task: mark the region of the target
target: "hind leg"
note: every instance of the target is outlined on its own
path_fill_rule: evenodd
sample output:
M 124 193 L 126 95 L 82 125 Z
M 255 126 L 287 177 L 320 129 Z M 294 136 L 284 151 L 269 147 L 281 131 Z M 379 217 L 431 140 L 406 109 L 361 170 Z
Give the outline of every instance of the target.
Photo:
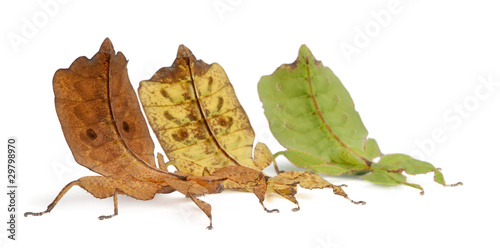
M 71 182 L 64 187 L 56 197 L 52 203 L 48 205 L 47 210 L 46 210 L 42 212 L 35 212 L 37 213 L 31 212 L 27 212 L 23 215 L 26 217 L 30 215 L 36 216 L 40 216 L 47 213 L 51 213 L 50 212 L 64 195 L 74 186 L 77 185 L 79 185 L 79 181 L 77 180 Z
M 25 216 L 33 215 L 34 216 L 40 216 L 50 212 L 64 195 L 75 185 L 80 187 L 90 193 L 95 197 L 101 199 L 107 198 L 113 196 L 114 204 L 114 214 L 110 215 L 103 215 L 99 217 L 100 220 L 107 219 L 117 215 L 118 213 L 118 203 L 117 194 L 125 194 L 140 200 L 147 200 L 152 199 L 157 192 L 161 189 L 161 185 L 158 185 L 144 182 L 132 180 L 125 181 L 123 180 L 100 176 L 90 176 L 88 177 L 83 177 L 70 183 L 64 187 L 45 211 L 36 213 L 32 212 L 26 212 Z

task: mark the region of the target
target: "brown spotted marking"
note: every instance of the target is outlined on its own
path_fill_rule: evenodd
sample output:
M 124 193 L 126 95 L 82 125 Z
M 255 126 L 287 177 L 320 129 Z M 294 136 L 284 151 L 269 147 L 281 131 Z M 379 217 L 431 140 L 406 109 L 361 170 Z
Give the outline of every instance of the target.
M 211 92 L 212 90 L 213 81 L 213 77 L 211 75 L 208 80 L 209 80 L 208 83 L 208 91 Z
M 165 89 L 161 89 L 160 92 L 161 93 L 163 97 L 170 99 L 171 99 L 168 93 Z
M 163 116 L 164 115 L 166 119 L 171 120 L 175 119 L 174 118 L 170 113 L 168 110 L 166 110 L 163 112 Z
M 188 131 L 184 128 L 180 128 L 177 133 L 172 134 L 173 139 L 177 141 L 181 141 L 186 140 L 189 136 L 189 135 Z
M 224 98 L 220 97 L 218 97 L 217 110 L 218 113 L 220 111 L 222 107 L 224 102 Z

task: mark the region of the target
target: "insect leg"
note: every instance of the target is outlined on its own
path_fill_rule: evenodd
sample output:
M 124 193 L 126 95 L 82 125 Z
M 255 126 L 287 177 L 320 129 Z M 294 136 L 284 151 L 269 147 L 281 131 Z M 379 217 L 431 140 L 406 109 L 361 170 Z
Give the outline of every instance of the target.
M 103 215 L 98 217 L 99 220 L 102 220 L 111 218 L 117 215 L 118 215 L 118 198 L 117 196 L 119 191 L 120 190 L 116 189 L 114 195 L 113 194 L 114 208 L 114 214 L 112 215 Z
M 266 212 L 270 213 L 275 212 L 279 213 L 279 210 L 277 209 L 268 210 L 263 203 L 265 199 L 265 195 L 267 190 L 267 182 L 264 177 L 261 177 L 256 185 L 253 190 L 254 194 L 256 195 L 259 200 L 259 202 L 262 206 Z
M 282 189 L 275 188 L 273 189 L 276 193 L 292 202 L 293 203 L 297 205 L 297 207 L 292 209 L 293 212 L 296 212 L 300 210 L 300 207 L 298 202 L 294 195 L 297 193 L 296 187 L 292 186 L 290 186 L 290 187 Z
M 80 185 L 80 182 L 77 180 L 75 180 L 66 185 L 60 192 L 56 197 L 53 202 L 49 205 L 48 204 L 47 210 L 43 211 L 44 212 L 39 212 L 33 213 L 35 212 L 27 212 L 23 215 L 26 217 L 30 215 L 36 216 L 40 216 L 47 213 L 51 213 L 50 212 L 64 195 L 65 195 L 67 191 L 75 185 Z
M 213 228 L 212 224 L 211 205 L 195 197 L 190 193 L 186 195 L 203 211 L 206 214 L 210 221 L 210 225 L 206 228 L 209 230 L 212 230 Z
M 168 165 L 165 162 L 164 157 L 161 153 L 157 153 L 157 161 L 159 169 L 163 170 L 164 171 L 168 171 L 167 169 Z
M 281 151 L 279 152 L 278 152 L 274 154 L 273 155 L 273 161 L 272 159 L 274 167 L 274 168 L 277 174 L 279 174 L 285 171 L 280 171 L 276 162 L 276 158 L 281 155 L 285 156 L 285 151 Z
M 334 194 L 342 196 L 346 199 L 350 201 L 350 202 L 354 204 L 359 204 L 364 205 L 367 203 L 363 201 L 355 201 L 349 198 L 345 192 L 342 188 L 343 187 L 347 187 L 347 185 L 343 184 L 338 186 L 336 185 L 331 184 L 329 187 L 333 189 Z M 309 189 L 313 189 L 306 186 L 304 186 L 300 185 L 304 188 Z
M 163 189 L 162 185 L 136 180 L 128 179 L 130 180 L 123 180 L 115 178 L 98 176 L 81 177 L 78 181 L 81 183 L 78 185 L 97 198 L 102 199 L 113 196 L 114 208 L 114 213 L 111 215 L 104 215 L 97 217 L 101 220 L 108 219 L 118 215 L 118 194 L 124 194 L 139 200 L 149 200 L 153 198 L 155 194 Z
M 99 176 L 89 176 L 87 177 L 83 177 L 66 185 L 57 196 L 55 200 L 49 205 L 46 211 L 37 213 L 29 212 L 25 213 L 25 216 L 33 215 L 34 216 L 39 216 L 50 212 L 58 202 L 71 187 L 77 185 L 84 189 L 95 197 L 101 199 L 107 198 L 113 196 L 114 198 L 114 215 L 100 216 L 99 219 L 101 220 L 110 218 L 118 214 L 118 194 L 124 194 L 140 200 L 151 200 L 157 192 L 169 191 L 171 189 L 167 188 L 163 189 L 162 185 L 134 180 L 123 180 L 114 178 Z

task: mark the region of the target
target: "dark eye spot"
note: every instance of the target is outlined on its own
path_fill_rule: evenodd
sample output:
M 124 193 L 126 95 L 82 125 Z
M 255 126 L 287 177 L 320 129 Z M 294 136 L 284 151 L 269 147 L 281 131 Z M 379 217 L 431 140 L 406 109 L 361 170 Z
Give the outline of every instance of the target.
M 125 132 L 128 133 L 130 131 L 130 127 L 128 123 L 125 121 L 122 122 L 122 127 Z
M 86 132 L 87 137 L 92 140 L 95 140 L 97 137 L 97 135 L 93 129 L 88 129 Z

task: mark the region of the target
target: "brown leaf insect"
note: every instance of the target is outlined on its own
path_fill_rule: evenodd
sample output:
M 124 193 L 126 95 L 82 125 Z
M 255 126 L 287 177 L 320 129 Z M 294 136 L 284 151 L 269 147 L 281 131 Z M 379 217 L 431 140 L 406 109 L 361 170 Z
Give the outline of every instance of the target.
M 114 214 L 99 216 L 100 221 L 118 215 L 118 195 L 122 194 L 141 200 L 150 200 L 158 193 L 169 193 L 177 191 L 189 197 L 210 219 L 210 224 L 206 229 L 212 229 L 211 206 L 197 197 L 207 194 L 220 192 L 223 188 L 222 182 L 223 178 L 212 176 L 194 176 L 183 173 L 170 173 L 156 168 L 154 158 L 154 144 L 151 138 L 135 92 L 129 81 L 127 70 L 127 60 L 121 52 L 115 53 L 111 40 L 105 39 L 97 53 L 90 59 L 83 57 L 76 59 L 68 69 L 60 69 L 55 73 L 53 81 L 56 111 L 66 140 L 76 161 L 87 168 L 102 176 L 87 176 L 71 182 L 64 187 L 45 211 L 36 213 L 26 211 L 25 216 L 40 216 L 50 212 L 64 195 L 74 186 L 79 186 L 97 198 L 114 197 Z

